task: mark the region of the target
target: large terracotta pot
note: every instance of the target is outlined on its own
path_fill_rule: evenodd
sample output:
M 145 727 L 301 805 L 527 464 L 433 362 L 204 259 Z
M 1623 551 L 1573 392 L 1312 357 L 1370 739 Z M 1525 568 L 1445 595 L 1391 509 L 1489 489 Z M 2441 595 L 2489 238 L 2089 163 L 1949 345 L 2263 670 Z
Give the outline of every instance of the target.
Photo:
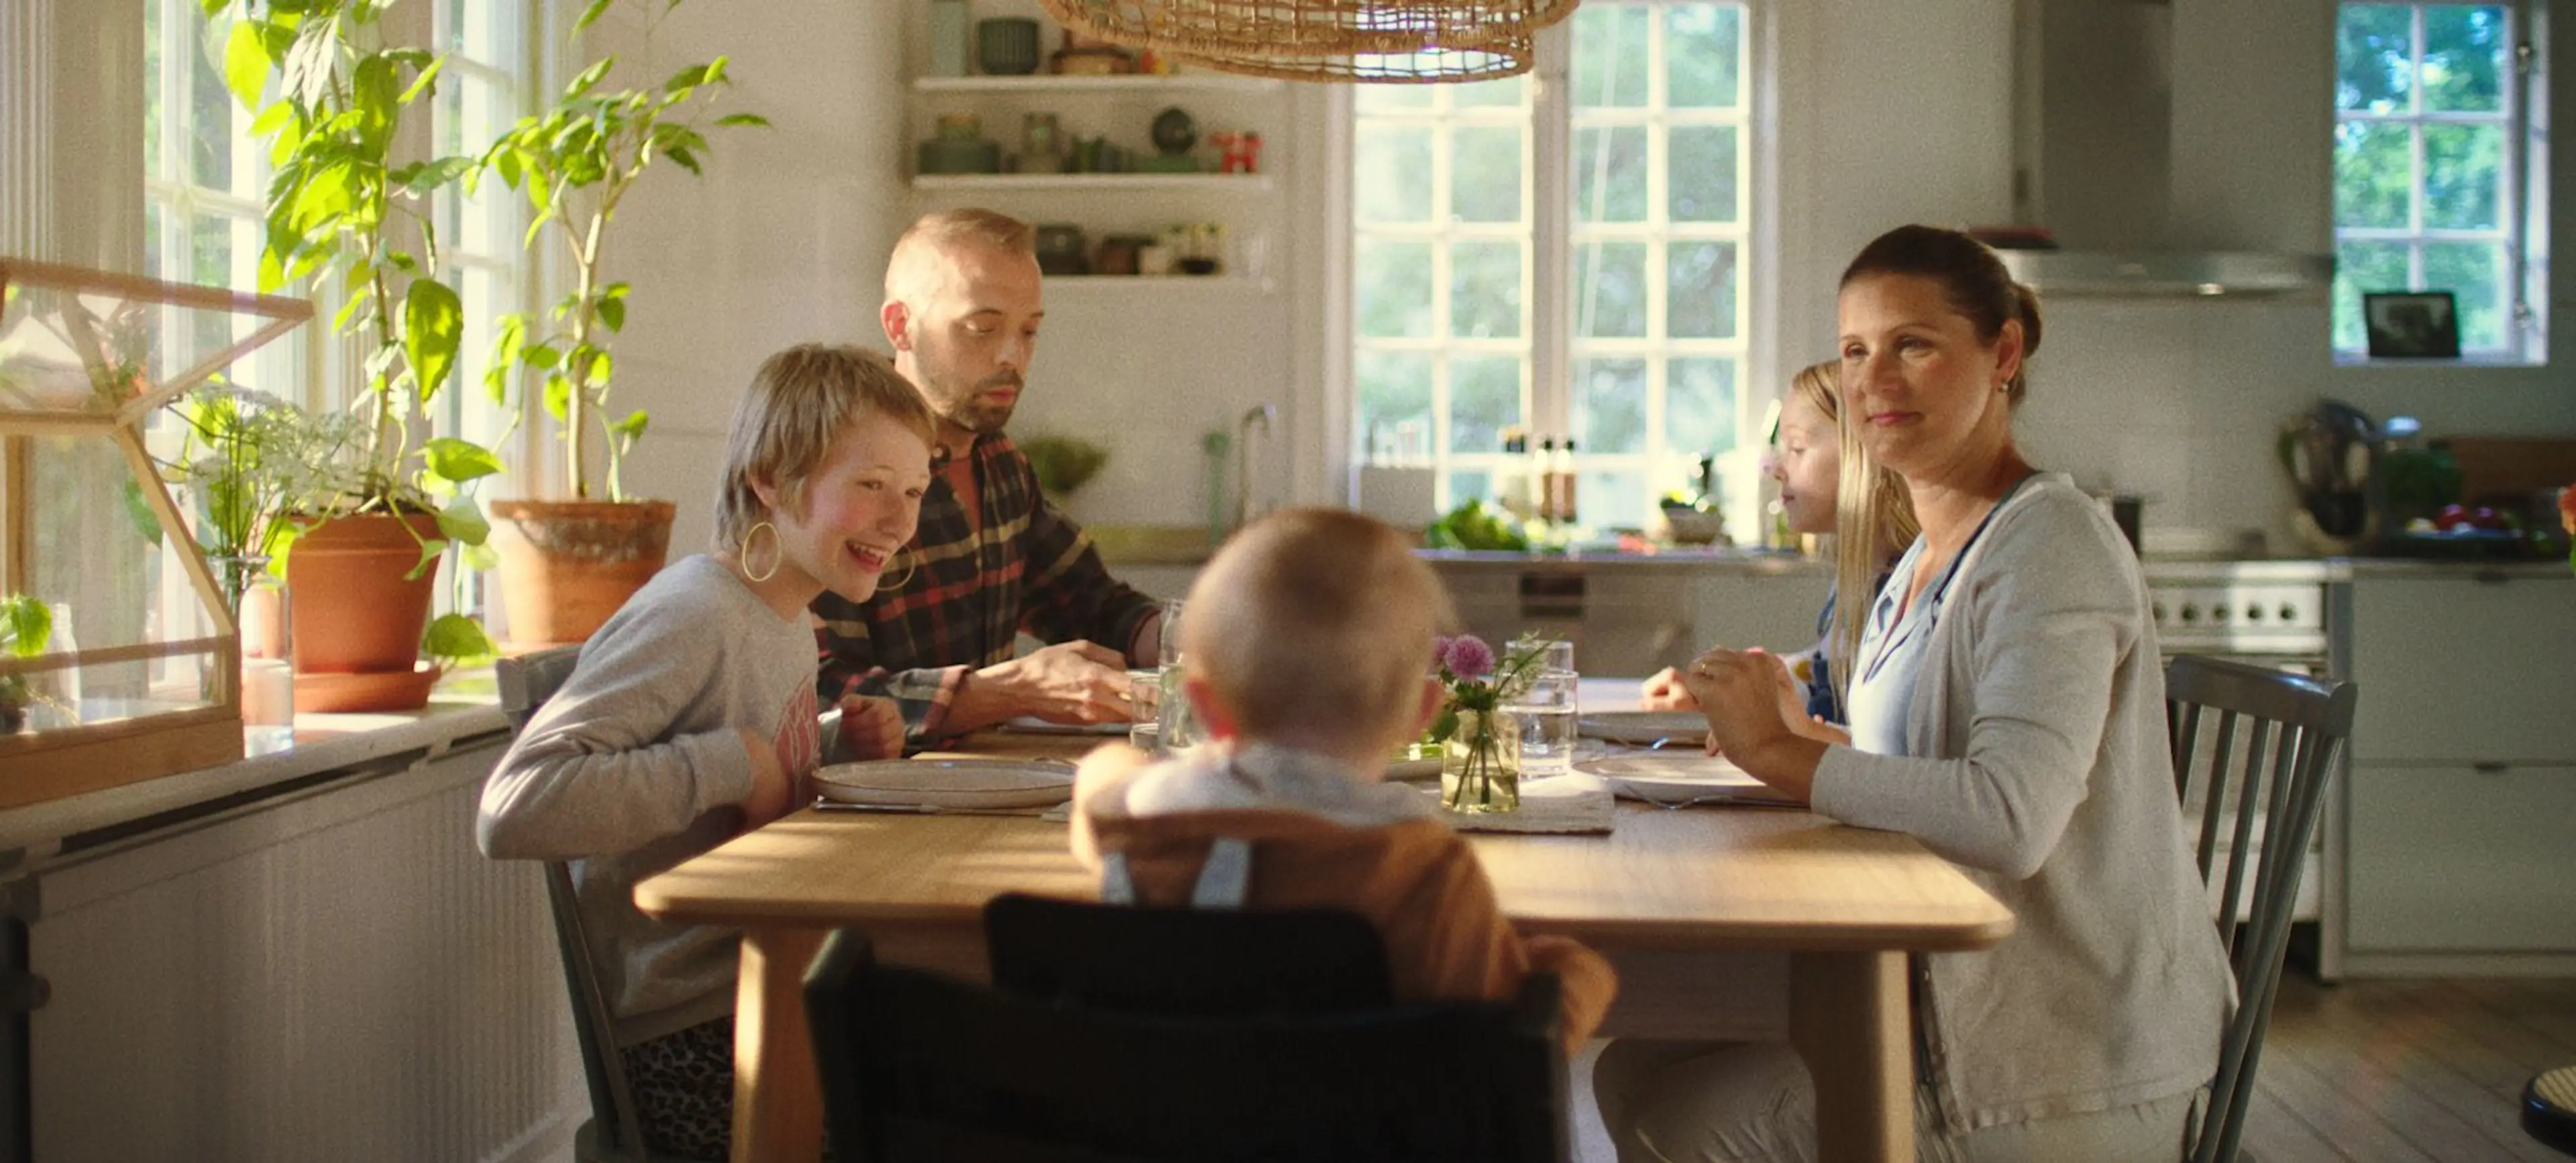
M 423 570 L 418 577 L 406 577 L 420 561 L 422 543 L 441 537 L 434 515 L 423 513 L 399 517 L 377 514 L 332 518 L 298 537 L 288 557 L 290 644 L 295 670 L 301 675 L 415 675 L 434 592 L 436 569 Z M 393 705 L 333 709 L 393 710 L 421 706 L 428 684 L 408 681 L 387 686 Z M 299 709 L 318 709 L 299 697 Z
M 585 641 L 665 564 L 675 507 L 666 501 L 564 501 L 512 500 L 492 502 L 492 544 L 498 552 L 509 639 L 515 648 Z

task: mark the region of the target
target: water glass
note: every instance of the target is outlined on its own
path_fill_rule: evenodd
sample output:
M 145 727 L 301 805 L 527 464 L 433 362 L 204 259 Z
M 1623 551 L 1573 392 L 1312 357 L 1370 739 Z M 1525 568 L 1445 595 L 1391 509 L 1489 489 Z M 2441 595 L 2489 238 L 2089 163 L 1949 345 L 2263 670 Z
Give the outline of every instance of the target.
M 1159 741 L 1165 753 L 1183 750 L 1196 746 L 1198 732 L 1188 699 L 1182 688 L 1185 672 L 1179 665 L 1165 666 L 1159 673 L 1158 716 Z
M 1570 640 L 1556 639 L 1543 644 L 1540 666 L 1542 673 L 1559 673 L 1571 675 L 1577 672 L 1574 663 L 1574 644 Z
M 1182 662 L 1180 631 L 1184 603 L 1183 599 L 1164 599 L 1160 604 L 1159 647 L 1159 666 L 1166 671 L 1176 670 Z
M 1578 695 L 1576 675 L 1567 671 L 1543 671 L 1520 697 L 1504 708 L 1519 738 L 1521 775 L 1525 780 L 1563 774 L 1570 772 L 1577 740 Z
M 1131 719 L 1128 742 L 1138 749 L 1153 755 L 1159 751 L 1160 738 L 1161 674 L 1159 670 L 1127 670 Z

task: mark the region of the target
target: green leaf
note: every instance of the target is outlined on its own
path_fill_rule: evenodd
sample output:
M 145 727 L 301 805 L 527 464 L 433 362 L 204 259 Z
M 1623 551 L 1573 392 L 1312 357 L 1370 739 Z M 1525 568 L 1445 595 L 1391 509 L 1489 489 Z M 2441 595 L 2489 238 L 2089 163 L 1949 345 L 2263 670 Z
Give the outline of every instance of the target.
M 437 521 L 442 534 L 449 540 L 471 546 L 483 544 L 489 537 L 490 527 L 473 499 L 459 496 L 438 512 Z
M 594 349 L 582 382 L 585 387 L 604 390 L 609 384 L 613 373 L 614 362 L 610 352 Z
M 405 575 L 405 580 L 415 580 L 432 570 L 449 543 L 443 539 L 428 539 L 421 543 L 420 559 Z
M 771 123 L 765 117 L 750 113 L 735 113 L 718 118 L 714 123 L 719 126 L 747 126 L 770 127 Z
M 0 627 L 7 635 L 9 652 L 17 657 L 28 658 L 43 654 L 49 645 L 52 617 L 49 607 L 43 602 L 28 596 L 14 596 L 0 601 Z
M 715 62 L 687 67 L 676 72 L 661 87 L 666 94 L 683 94 L 707 83 L 710 79 L 710 70 L 720 68 L 723 58 L 719 57 Z
M 649 417 L 644 410 L 636 410 L 623 419 L 608 425 L 609 430 L 619 438 L 621 450 L 631 448 L 645 433 L 649 424 Z
M 559 423 L 567 422 L 573 387 L 570 378 L 559 372 L 549 373 L 544 382 L 542 402 L 548 413 Z
M 601 18 L 616 0 L 593 0 L 575 21 L 572 27 L 573 33 L 579 33 Z
M 563 101 L 569 103 L 583 96 L 602 81 L 614 64 L 615 58 L 613 54 L 602 58 L 585 69 L 568 84 L 564 92 Z
M 488 572 L 498 568 L 500 561 L 498 550 L 487 544 L 470 544 L 460 549 L 460 563 L 464 568 L 479 572 Z
M 125 509 L 137 532 L 156 549 L 162 544 L 162 530 L 157 513 L 145 498 L 140 483 L 128 475 L 122 480 Z
M 444 668 L 477 665 L 497 655 L 497 647 L 479 622 L 464 614 L 450 613 L 435 618 L 427 628 L 423 639 L 422 652 Z
M 418 397 L 425 401 L 433 396 L 453 370 L 461 343 L 462 307 L 456 291 L 432 279 L 413 280 L 405 294 L 402 342 L 406 358 L 416 378 Z
M 621 332 L 625 316 L 623 300 L 614 298 L 603 298 L 597 305 L 596 309 L 599 320 L 613 332 Z
M 1456 707 L 1445 705 L 1429 727 L 1428 736 L 1434 743 L 1444 743 L 1456 733 L 1459 725 L 1459 718 Z
M 500 406 L 506 402 L 509 378 L 519 362 L 525 343 L 526 317 L 517 313 L 502 315 L 496 322 L 497 328 L 485 375 L 487 393 L 492 403 Z
M 393 171 L 388 177 L 414 197 L 426 197 L 458 180 L 475 168 L 474 158 L 464 156 L 452 156 L 429 161 L 410 164 Z
M 503 466 L 494 453 L 472 442 L 452 437 L 437 437 L 428 441 L 423 449 L 429 472 L 449 482 L 462 483 L 500 472 Z
M 259 111 L 271 65 L 270 58 L 256 21 L 245 18 L 235 22 L 227 33 L 224 60 L 224 74 L 227 87 L 247 111 Z
M 370 152 L 382 153 L 391 140 L 399 103 L 399 79 L 393 62 L 380 54 L 360 59 L 353 73 L 350 97 L 353 110 L 359 115 L 358 130 L 361 140 Z
M 523 353 L 523 359 L 529 366 L 540 369 L 553 369 L 562 362 L 562 353 L 552 343 L 540 343 L 527 346 Z
M 419 58 L 426 58 L 424 63 L 417 60 L 411 62 L 420 70 L 411 85 L 402 92 L 399 99 L 400 104 L 409 105 L 425 92 L 434 92 L 435 80 L 443 68 L 445 57 L 431 57 L 425 52 L 412 54 Z

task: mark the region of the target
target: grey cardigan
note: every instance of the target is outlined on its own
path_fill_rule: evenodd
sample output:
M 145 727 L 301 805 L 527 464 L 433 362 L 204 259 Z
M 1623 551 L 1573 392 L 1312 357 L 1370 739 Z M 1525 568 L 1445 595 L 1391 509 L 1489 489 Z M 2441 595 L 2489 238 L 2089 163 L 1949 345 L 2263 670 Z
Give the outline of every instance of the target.
M 2014 912 L 2016 932 L 1993 950 L 1928 955 L 1917 998 L 1928 1079 L 1944 1123 L 1954 1131 L 2125 1106 L 2180 1094 L 2210 1081 L 2233 985 L 2180 819 L 2167 742 L 2161 664 L 2137 561 L 2110 521 L 2062 474 L 2039 474 L 2008 498 L 1962 562 L 1931 630 L 1907 724 L 1908 756 L 1877 755 L 1831 746 L 1814 776 L 1814 809 L 1847 823 L 1914 834 Z

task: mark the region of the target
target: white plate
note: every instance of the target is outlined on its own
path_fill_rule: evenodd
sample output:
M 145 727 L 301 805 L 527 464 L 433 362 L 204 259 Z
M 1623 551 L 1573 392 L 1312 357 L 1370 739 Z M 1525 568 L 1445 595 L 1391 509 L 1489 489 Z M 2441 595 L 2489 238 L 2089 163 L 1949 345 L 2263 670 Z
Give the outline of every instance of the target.
M 1604 711 L 1580 713 L 1578 719 L 1579 734 L 1585 737 L 1638 746 L 1651 746 L 1662 740 L 1666 746 L 1685 746 L 1696 748 L 1704 744 L 1708 727 L 1705 717 L 1698 711 Z
M 843 802 L 972 808 L 991 807 L 1046 807 L 1071 799 L 1074 770 L 1070 763 L 1023 760 L 945 759 L 913 759 L 841 764 L 824 767 L 814 776 L 820 797 Z
M 1127 722 L 1115 722 L 1084 724 L 1059 723 L 1028 716 L 1023 716 L 1006 721 L 1002 726 L 1003 730 L 1013 733 L 1066 735 L 1094 735 L 1123 737 L 1129 734 L 1132 725 Z
M 1606 779 L 1617 796 L 1667 805 L 1735 799 L 1774 799 L 1779 794 L 1725 758 L 1687 752 L 1667 754 L 1612 756 L 1577 762 L 1574 769 Z

